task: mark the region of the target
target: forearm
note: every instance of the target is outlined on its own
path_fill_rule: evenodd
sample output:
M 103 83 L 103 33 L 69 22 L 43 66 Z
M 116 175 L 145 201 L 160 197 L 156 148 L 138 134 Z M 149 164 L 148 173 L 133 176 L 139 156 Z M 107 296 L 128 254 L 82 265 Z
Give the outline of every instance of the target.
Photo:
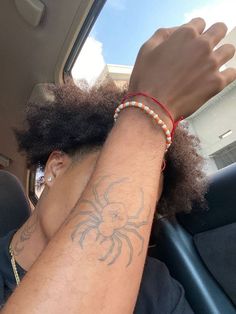
M 139 287 L 156 203 L 161 165 L 165 149 L 165 138 L 161 130 L 151 122 L 150 118 L 146 116 L 137 109 L 128 110 L 120 118 L 105 144 L 93 175 L 81 198 L 67 222 L 49 244 L 39 259 L 29 272 L 6 306 L 4 313 L 14 313 L 17 308 L 17 313 L 95 313 L 132 313 Z M 27 301 L 23 298 L 27 294 Z M 112 218 L 110 214 L 114 210 Z
M 51 193 L 46 183 L 42 194 L 30 218 L 26 222 L 15 234 L 11 242 L 12 249 L 16 260 L 25 270 L 29 270 L 32 265 L 45 248 L 50 240 L 62 225 L 68 216 L 71 210 L 83 192 L 93 172 L 98 153 L 95 152 L 88 155 L 79 157 L 79 161 L 75 171 L 74 167 L 70 167 L 67 173 L 67 184 L 60 187 L 62 192 L 58 193 Z M 64 196 L 68 194 L 68 198 Z

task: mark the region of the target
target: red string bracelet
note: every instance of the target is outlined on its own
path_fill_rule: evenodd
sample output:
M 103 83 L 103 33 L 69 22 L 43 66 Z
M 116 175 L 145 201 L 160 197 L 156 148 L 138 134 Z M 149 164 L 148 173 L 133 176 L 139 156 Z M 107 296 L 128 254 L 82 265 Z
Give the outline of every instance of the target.
M 138 92 L 136 93 L 132 93 L 128 94 L 122 99 L 122 103 L 128 99 L 128 98 L 136 96 L 142 96 L 150 99 L 154 102 L 160 107 L 161 107 L 166 114 L 167 114 L 171 121 L 173 126 L 173 128 L 171 132 L 171 137 L 173 140 L 174 133 L 180 121 L 181 121 L 185 118 L 183 117 L 182 116 L 179 120 L 175 121 L 171 113 L 165 105 L 160 102 L 154 97 L 143 92 Z

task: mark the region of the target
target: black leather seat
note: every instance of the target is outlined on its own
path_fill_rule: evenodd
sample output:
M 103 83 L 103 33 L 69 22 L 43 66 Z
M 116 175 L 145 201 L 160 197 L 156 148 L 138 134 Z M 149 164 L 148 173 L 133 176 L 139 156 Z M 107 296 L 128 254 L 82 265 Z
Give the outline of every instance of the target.
M 17 229 L 26 221 L 30 214 L 30 207 L 22 186 L 19 180 L 13 175 L 6 171 L 0 170 L 0 237 L 5 236 L 10 230 Z
M 208 210 L 201 209 L 196 207 L 192 213 L 188 214 L 182 214 L 170 219 L 161 219 L 155 228 L 156 232 L 155 241 L 157 245 L 153 256 L 158 258 L 166 264 L 172 275 L 175 278 L 184 286 L 187 298 L 195 313 L 198 314 L 236 314 L 236 275 L 236 263 L 235 265 L 236 254 L 236 163 L 228 167 L 217 172 L 210 180 L 209 189 L 206 196 L 209 208 Z

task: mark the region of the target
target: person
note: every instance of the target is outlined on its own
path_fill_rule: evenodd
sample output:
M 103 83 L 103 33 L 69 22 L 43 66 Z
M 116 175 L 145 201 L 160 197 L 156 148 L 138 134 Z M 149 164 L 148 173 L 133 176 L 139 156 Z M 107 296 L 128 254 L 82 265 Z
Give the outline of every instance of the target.
M 73 181 L 65 183 L 70 188 L 68 195 L 75 188 L 78 193 L 78 186 L 83 190 L 89 179 L 102 147 L 107 136 L 114 123 L 113 117 L 117 102 L 120 103 L 126 91 L 118 88 L 110 82 L 87 89 L 81 89 L 70 82 L 61 86 L 50 86 L 47 92 L 52 94 L 54 100 L 49 102 L 29 103 L 26 112 L 26 129 L 16 132 L 20 150 L 26 152 L 29 168 L 40 166 L 48 178 L 47 169 L 51 167 L 52 162 L 56 163 L 60 162 L 63 166 L 60 171 L 67 172 L 69 165 L 75 165 L 76 185 Z M 158 206 L 158 214 L 163 216 L 170 215 L 183 210 L 190 211 L 193 200 L 203 202 L 204 192 L 206 186 L 204 173 L 202 169 L 203 159 L 199 154 L 199 142 L 195 136 L 188 134 L 187 127 L 183 125 L 178 127 L 175 134 L 175 140 L 166 155 L 166 166 L 163 172 L 165 179 Z M 11 263 L 11 256 L 9 252 L 9 244 L 12 237 L 12 252 L 16 260 L 16 265 L 21 279 L 37 258 L 69 214 L 75 200 L 69 205 L 60 199 L 60 207 L 52 208 L 45 203 L 50 186 L 46 180 L 45 187 L 32 216 L 16 233 L 14 229 L 2 241 L 2 262 L 0 263 L 5 283 L 5 298 L 12 292 L 16 285 Z M 158 277 L 144 278 L 143 282 L 147 281 L 148 287 L 157 284 L 162 273 L 166 278 L 161 281 L 170 281 L 175 288 L 174 292 L 169 292 L 169 297 L 173 296 L 175 290 L 183 295 L 182 287 L 169 278 L 168 273 L 164 265 L 154 260 L 147 258 L 146 269 L 150 268 L 150 274 L 156 271 L 160 273 Z M 137 312 L 141 306 L 147 307 L 154 303 L 147 301 L 141 289 Z M 153 294 L 153 299 L 157 301 L 158 289 L 153 287 L 148 294 Z M 65 176 L 61 174 L 59 178 L 61 185 Z M 179 297 L 179 300 L 186 302 L 184 298 Z M 160 300 L 157 307 L 162 307 Z M 53 182 L 58 178 L 54 175 Z M 40 138 L 34 134 L 41 134 Z M 68 196 L 66 202 L 70 201 Z
M 29 129 L 25 132 L 17 133 L 21 146 L 27 153 L 29 162 L 45 164 L 45 177 L 46 187 L 40 199 L 37 209 L 21 230 L 17 231 L 13 237 L 10 248 L 21 266 L 29 270 L 4 307 L 1 313 L 131 313 L 135 312 L 140 313 L 193 313 L 184 298 L 181 287 L 167 275 L 161 276 L 166 270 L 153 260 L 146 262 L 141 286 L 139 290 L 152 223 L 157 203 L 157 212 L 162 208 L 163 213 L 167 213 L 171 191 L 178 191 L 178 179 L 175 188 L 171 174 L 171 167 L 175 165 L 178 172 L 179 155 L 171 155 L 171 148 L 166 156 L 167 166 L 166 172 L 169 167 L 170 179 L 164 180 L 163 201 L 158 202 L 162 191 L 161 175 L 162 161 L 169 143 L 167 128 L 171 130 L 173 126 L 167 114 L 146 97 L 138 95 L 132 98 L 138 108 L 120 107 L 116 114 L 117 121 L 113 127 L 110 112 L 105 110 L 104 99 L 112 108 L 112 101 L 117 102 L 114 93 L 102 94 L 103 88 L 88 93 L 80 91 L 79 106 L 74 106 L 79 98 L 72 93 L 63 93 L 61 89 L 55 89 L 55 101 L 52 105 L 32 107 L 28 114 Z M 216 93 L 236 78 L 236 71 L 230 68 L 219 73 L 219 68 L 233 56 L 235 48 L 230 45 L 225 45 L 213 51 L 214 47 L 224 36 L 227 30 L 224 24 L 220 23 L 215 24 L 204 33 L 205 24 L 202 19 L 194 19 L 189 23 L 177 29 L 160 30 L 140 50 L 130 81 L 128 93 L 144 91 L 165 103 L 175 120 L 191 114 Z M 186 132 L 178 128 L 173 143 L 173 151 L 180 153 L 184 145 L 178 139 Z M 164 130 L 139 109 L 147 112 L 159 122 L 163 119 L 166 125 Z M 190 187 L 201 199 L 202 185 L 196 183 L 197 190 Z M 180 199 L 192 201 L 191 196 L 176 197 L 180 205 Z M 148 294 L 156 288 L 160 293 L 157 297 Z M 86 115 L 86 119 L 79 120 L 79 110 Z M 201 169 L 196 169 L 197 176 L 202 177 Z M 72 106 L 63 105 L 69 98 Z M 194 151 L 196 161 L 200 156 Z M 98 110 L 104 108 L 102 116 Z M 111 121 L 109 127 L 104 121 Z M 157 275 L 156 286 L 153 279 Z M 93 124 L 98 125 L 94 132 Z M 175 151 L 174 145 L 180 145 Z M 150 281 L 152 289 L 147 285 Z

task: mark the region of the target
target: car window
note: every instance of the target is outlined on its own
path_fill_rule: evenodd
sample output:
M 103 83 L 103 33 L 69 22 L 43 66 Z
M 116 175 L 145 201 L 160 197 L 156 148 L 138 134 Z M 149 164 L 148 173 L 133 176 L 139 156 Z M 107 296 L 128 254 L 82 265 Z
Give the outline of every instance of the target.
M 44 173 L 40 166 L 30 170 L 29 175 L 29 185 L 28 187 L 29 197 L 33 205 L 37 205 L 36 204 L 44 188 Z
M 206 20 L 208 26 L 217 21 L 221 21 L 226 23 L 228 27 L 228 33 L 223 42 L 236 44 L 236 22 L 235 18 L 236 2 L 233 0 L 197 0 L 193 1 L 181 0 L 177 1 L 173 0 L 159 1 L 154 0 L 146 1 L 144 6 L 143 1 L 127 0 L 108 0 L 105 5 L 84 44 L 82 49 L 78 55 L 71 71 L 74 81 L 79 85 L 81 81 L 85 81 L 90 85 L 100 83 L 108 77 L 114 81 L 117 85 L 122 86 L 128 82 L 138 50 L 144 41 L 148 39 L 156 29 L 164 27 L 170 27 L 182 24 L 190 20 L 191 18 L 201 16 Z M 188 118 L 189 128 L 191 132 L 199 137 L 201 144 L 201 154 L 205 157 L 206 161 L 205 169 L 209 175 L 224 167 L 236 161 L 236 108 L 235 104 L 236 94 L 236 89 L 235 82 L 224 91 L 212 99 L 203 107 L 192 116 Z M 226 64 L 225 68 L 236 65 L 236 57 Z

